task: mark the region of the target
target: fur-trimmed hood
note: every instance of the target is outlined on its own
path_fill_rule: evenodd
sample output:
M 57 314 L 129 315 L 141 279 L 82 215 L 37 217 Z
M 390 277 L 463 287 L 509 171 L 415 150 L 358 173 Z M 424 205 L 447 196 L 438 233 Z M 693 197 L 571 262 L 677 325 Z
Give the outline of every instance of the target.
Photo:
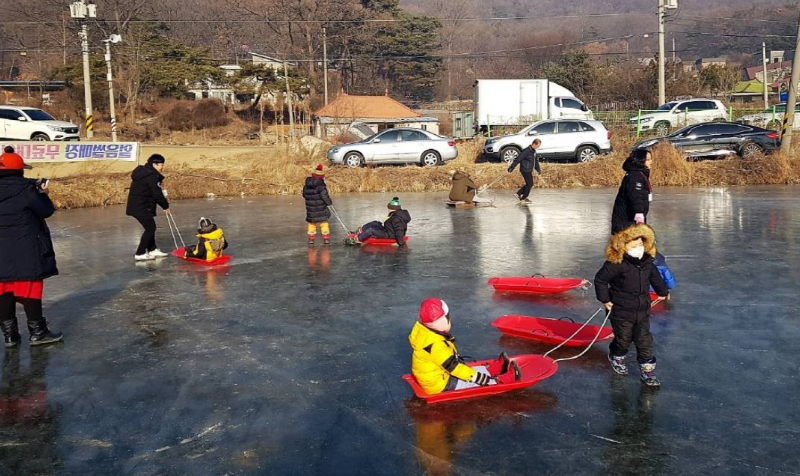
M 622 263 L 625 253 L 625 245 L 630 242 L 638 238 L 642 238 L 645 249 L 645 253 L 655 258 L 657 253 L 656 246 L 656 236 L 654 230 L 649 226 L 645 224 L 636 224 L 625 229 L 615 234 L 610 238 L 609 243 L 606 248 L 606 257 L 609 262 L 617 264 Z

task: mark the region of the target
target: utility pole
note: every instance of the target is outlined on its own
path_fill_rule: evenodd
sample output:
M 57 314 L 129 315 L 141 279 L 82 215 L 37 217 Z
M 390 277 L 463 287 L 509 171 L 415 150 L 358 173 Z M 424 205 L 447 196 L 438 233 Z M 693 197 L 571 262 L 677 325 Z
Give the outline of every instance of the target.
M 661 105 L 666 103 L 665 83 L 665 25 L 664 21 L 665 13 L 665 0 L 658 0 L 658 44 L 659 48 L 658 57 L 658 104 Z
M 117 142 L 117 124 L 115 110 L 115 106 L 112 71 L 111 56 L 111 44 L 119 43 L 122 39 L 120 35 L 114 34 L 108 39 L 103 41 L 106 46 L 105 60 L 107 65 L 107 77 L 109 93 L 111 129 L 112 133 L 112 142 Z
M 675 81 L 676 79 L 677 62 L 676 51 L 676 45 L 674 33 L 672 35 L 672 64 L 673 62 L 672 69 L 672 80 Z
M 763 97 L 765 110 L 769 108 L 768 90 L 767 67 L 766 47 L 766 43 L 762 41 L 762 56 L 763 74 L 762 78 L 763 86 Z
M 323 60 L 324 82 L 324 104 L 327 105 L 329 101 L 328 90 L 328 71 L 327 48 L 327 42 L 326 29 L 327 28 L 323 27 Z
M 797 96 L 797 87 L 800 80 L 800 61 L 797 57 L 797 52 L 800 51 L 800 18 L 798 21 L 798 35 L 796 40 L 795 53 L 795 58 L 793 62 L 792 72 L 783 124 L 782 133 L 782 138 L 781 151 L 789 154 L 791 147 L 793 127 L 795 116 L 795 111 Z
M 86 18 L 96 18 L 96 5 L 87 3 L 86 0 L 81 0 L 70 5 L 71 18 L 80 20 L 81 28 L 79 35 L 81 40 L 83 60 L 83 69 L 85 96 L 85 116 L 86 136 L 89 140 L 94 137 L 93 126 L 94 122 L 91 93 L 91 81 L 89 57 L 89 53 L 88 30 L 86 22 Z
M 284 58 L 283 65 L 284 73 L 286 90 L 287 98 L 287 103 L 289 110 L 290 131 L 289 138 L 289 142 L 293 142 L 294 124 L 294 114 L 292 102 L 292 95 L 289 82 L 287 63 Z

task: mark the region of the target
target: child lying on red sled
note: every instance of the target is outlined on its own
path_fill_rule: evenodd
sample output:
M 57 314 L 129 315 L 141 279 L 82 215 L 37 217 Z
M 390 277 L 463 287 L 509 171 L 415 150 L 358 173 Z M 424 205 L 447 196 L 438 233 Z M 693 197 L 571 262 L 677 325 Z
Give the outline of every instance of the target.
M 445 302 L 436 298 L 429 298 L 421 303 L 419 321 L 414 326 L 409 336 L 409 341 L 413 349 L 412 360 L 412 373 L 419 384 L 429 395 L 438 394 L 445 391 L 458 390 L 480 386 L 511 383 L 517 381 L 522 377 L 519 366 L 508 358 L 505 352 L 488 365 L 472 367 L 465 364 L 459 355 L 455 345 L 455 338 L 450 334 L 451 324 L 449 309 Z

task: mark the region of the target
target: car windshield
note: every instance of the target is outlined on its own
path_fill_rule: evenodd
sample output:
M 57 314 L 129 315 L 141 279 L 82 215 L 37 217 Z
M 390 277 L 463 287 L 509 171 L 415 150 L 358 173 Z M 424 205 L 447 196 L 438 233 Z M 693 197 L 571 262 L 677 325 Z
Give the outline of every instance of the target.
M 670 102 L 660 106 L 657 110 L 660 111 L 669 111 L 673 109 L 677 103 L 675 102 Z
M 370 142 L 378 135 L 378 134 L 376 133 L 366 138 L 359 142 L 365 143 Z
M 24 110 L 25 114 L 30 117 L 31 120 L 36 121 L 51 121 L 55 119 L 47 113 L 41 110 L 35 109 L 28 109 Z
M 693 125 L 691 126 L 685 127 L 676 131 L 668 136 L 669 137 L 680 137 L 684 135 L 695 127 L 697 127 Z

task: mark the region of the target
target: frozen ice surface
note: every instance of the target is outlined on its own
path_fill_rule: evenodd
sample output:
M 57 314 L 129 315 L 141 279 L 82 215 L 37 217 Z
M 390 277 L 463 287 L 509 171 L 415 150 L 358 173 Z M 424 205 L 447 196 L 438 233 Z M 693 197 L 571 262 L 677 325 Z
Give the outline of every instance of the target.
M 446 209 L 443 194 L 399 194 L 411 215 L 409 251 L 357 249 L 340 245 L 345 230 L 332 220 L 334 245 L 307 247 L 303 204 L 299 197 L 242 198 L 177 202 L 172 207 L 187 243 L 200 216 L 212 217 L 226 232 L 234 258 L 226 269 L 206 269 L 171 257 L 139 265 L 132 262 L 140 226 L 119 207 L 58 212 L 51 221 L 61 275 L 46 281 L 45 312 L 55 329 L 65 332 L 64 345 L 5 353 L 0 386 L 0 474 L 17 475 L 441 475 L 450 474 L 565 475 L 798 474 L 800 322 L 798 318 L 800 199 L 798 187 L 713 189 L 658 189 L 649 219 L 678 282 L 671 308 L 652 317 L 662 390 L 646 391 L 635 376 L 617 377 L 605 361 L 606 342 L 576 361 L 564 362 L 556 375 L 525 391 L 461 403 L 424 406 L 400 378 L 411 366 L 407 337 L 422 298 L 438 295 L 449 303 L 460 350 L 472 358 L 494 357 L 503 349 L 513 353 L 544 353 L 548 346 L 501 336 L 489 322 L 507 313 L 583 319 L 599 308 L 592 292 L 573 291 L 556 297 L 530 298 L 496 295 L 485 282 L 492 276 L 533 275 L 592 277 L 602 263 L 614 190 L 534 190 L 532 207 L 517 206 L 506 192 L 488 208 Z M 385 215 L 389 195 L 334 196 L 336 207 L 350 228 Z M 164 251 L 174 248 L 164 217 L 159 215 L 158 243 Z

